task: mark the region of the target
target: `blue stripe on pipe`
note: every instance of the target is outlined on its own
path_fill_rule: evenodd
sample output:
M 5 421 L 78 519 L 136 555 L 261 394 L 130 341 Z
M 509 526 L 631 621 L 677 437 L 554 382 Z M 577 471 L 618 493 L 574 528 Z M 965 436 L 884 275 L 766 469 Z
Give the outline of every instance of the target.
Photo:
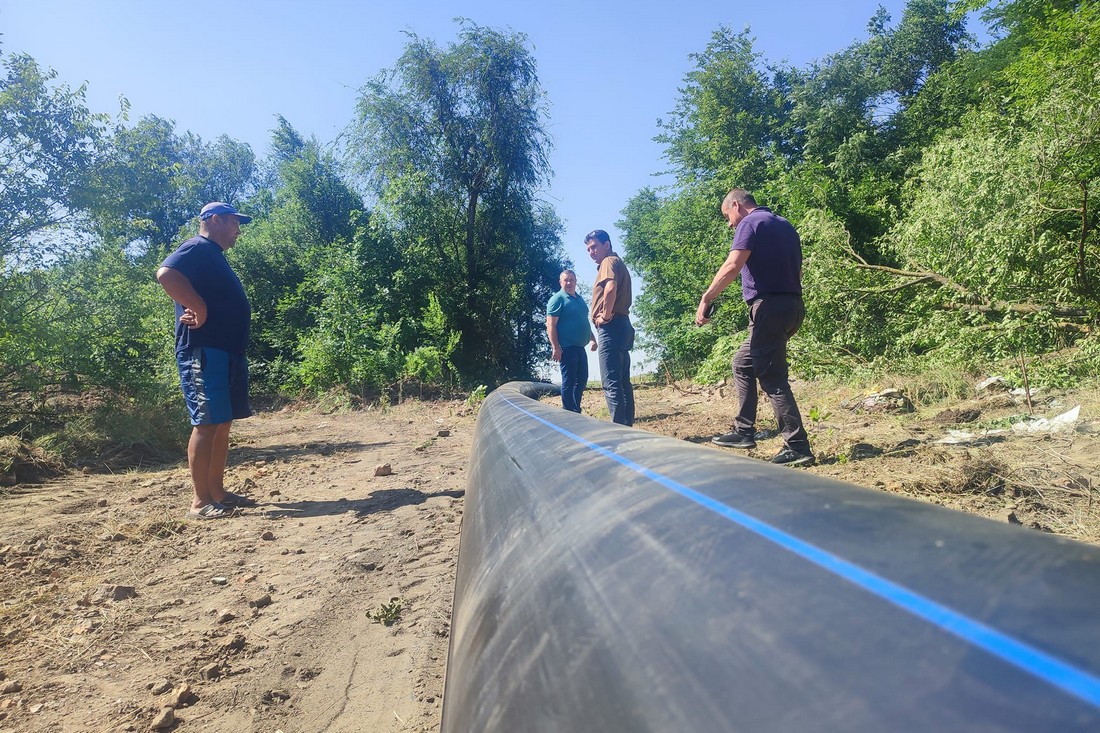
M 628 468 L 850 582 L 1023 670 L 1095 706 L 1100 708 L 1100 678 L 912 591 L 742 512 L 728 506 L 554 424 L 528 411 L 505 396 L 500 395 L 509 405 L 568 438 Z

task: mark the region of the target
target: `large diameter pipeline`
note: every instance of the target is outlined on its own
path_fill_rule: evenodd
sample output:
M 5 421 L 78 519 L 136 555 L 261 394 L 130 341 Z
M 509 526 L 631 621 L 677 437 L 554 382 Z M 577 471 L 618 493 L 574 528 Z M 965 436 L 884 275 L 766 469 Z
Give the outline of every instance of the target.
M 1037 733 L 1100 731 L 1100 550 L 1075 542 L 611 424 L 536 403 L 508 385 L 489 395 L 480 411 L 465 503 L 442 722 L 442 733 L 598 732 L 603 733 L 767 731 L 771 732 L 1030 731 Z

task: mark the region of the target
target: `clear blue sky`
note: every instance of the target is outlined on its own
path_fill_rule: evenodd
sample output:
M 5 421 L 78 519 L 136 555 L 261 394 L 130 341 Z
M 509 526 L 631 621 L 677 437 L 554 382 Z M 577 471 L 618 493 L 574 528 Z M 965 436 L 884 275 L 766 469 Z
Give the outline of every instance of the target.
M 902 0 L 773 0 L 769 3 L 725 3 L 694 0 L 648 3 L 597 0 L 545 2 L 518 0 L 396 0 L 378 1 L 206 0 L 0 0 L 0 42 L 4 53 L 27 52 L 73 87 L 87 81 L 90 109 L 115 114 L 124 95 L 131 103 L 131 122 L 148 113 L 175 120 L 178 131 L 188 130 L 209 141 L 222 134 L 250 144 L 257 155 L 266 155 L 275 114 L 282 114 L 299 132 L 331 143 L 352 119 L 358 88 L 378 71 L 394 66 L 410 31 L 444 45 L 454 40 L 459 15 L 485 26 L 518 31 L 528 35 L 550 106 L 548 128 L 555 146 L 551 158 L 555 176 L 542 194 L 564 220 L 566 253 L 576 262 L 580 282 L 590 284 L 593 266 L 581 242 L 586 231 L 602 227 L 619 243 L 615 223 L 630 197 L 642 187 L 663 182 L 652 175 L 663 170 L 662 148 L 653 141 L 658 122 L 675 106 L 684 75 L 694 67 L 689 55 L 703 50 L 718 27 L 750 28 L 765 59 L 803 66 L 866 36 L 866 24 L 880 4 L 898 21 L 905 4 Z

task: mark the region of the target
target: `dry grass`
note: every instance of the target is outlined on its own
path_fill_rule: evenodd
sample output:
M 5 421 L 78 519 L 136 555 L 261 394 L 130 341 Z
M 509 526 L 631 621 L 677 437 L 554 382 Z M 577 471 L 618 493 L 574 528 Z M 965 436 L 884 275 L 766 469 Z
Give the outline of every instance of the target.
M 1088 457 L 1083 456 L 1066 440 L 1045 442 L 1036 445 L 1032 454 L 1018 454 L 1010 460 L 1001 477 L 1011 495 L 1019 499 L 1018 505 L 1032 515 L 1042 529 L 1088 542 L 1100 542 L 1100 478 L 1094 453 Z
M 0 479 L 7 477 L 6 481 L 0 480 L 0 497 L 5 490 L 4 483 L 36 481 L 49 476 L 57 475 L 62 469 L 62 463 L 34 444 L 15 436 L 5 435 L 0 437 Z
M 189 527 L 187 522 L 166 510 L 161 509 L 135 519 L 128 519 L 116 517 L 109 518 L 103 522 L 101 534 L 120 536 L 127 541 L 141 543 L 161 541 L 180 537 L 187 533 Z

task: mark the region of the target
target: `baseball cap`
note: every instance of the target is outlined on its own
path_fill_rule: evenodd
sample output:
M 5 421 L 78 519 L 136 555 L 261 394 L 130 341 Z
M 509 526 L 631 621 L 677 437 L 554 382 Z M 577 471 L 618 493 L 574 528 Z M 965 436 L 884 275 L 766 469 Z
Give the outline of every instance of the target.
M 241 214 L 236 208 L 229 204 L 222 202 L 210 202 L 203 207 L 200 213 L 200 220 L 206 220 L 215 215 L 232 215 L 237 216 L 240 224 L 246 224 L 253 220 L 251 216 Z

